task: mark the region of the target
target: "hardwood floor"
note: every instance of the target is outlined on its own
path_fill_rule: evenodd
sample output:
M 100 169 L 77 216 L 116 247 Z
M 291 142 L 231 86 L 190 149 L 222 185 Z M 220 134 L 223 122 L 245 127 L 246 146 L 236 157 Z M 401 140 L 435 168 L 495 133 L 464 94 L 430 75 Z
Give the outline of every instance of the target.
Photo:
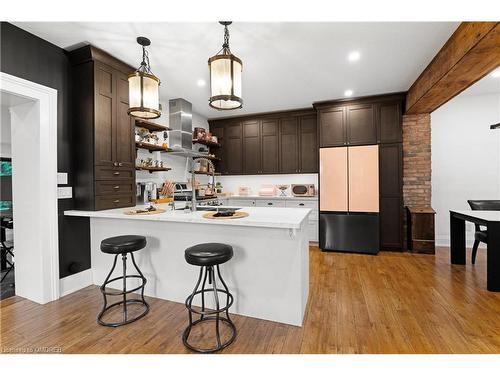
M 222 353 L 500 353 L 500 293 L 486 292 L 486 274 L 485 251 L 480 249 L 475 267 L 470 264 L 470 252 L 467 266 L 450 266 L 448 248 L 439 248 L 436 256 L 383 252 L 376 256 L 319 252 L 319 248 L 311 247 L 310 295 L 303 328 L 256 319 L 233 315 L 239 337 Z M 150 298 L 151 311 L 145 318 L 129 325 L 114 329 L 100 326 L 95 321 L 101 306 L 102 300 L 98 287 L 92 286 L 43 306 L 18 297 L 12 297 L 0 302 L 1 325 L 0 352 L 19 351 L 41 347 L 58 348 L 65 353 L 189 353 L 182 344 L 181 334 L 188 320 L 183 304 Z

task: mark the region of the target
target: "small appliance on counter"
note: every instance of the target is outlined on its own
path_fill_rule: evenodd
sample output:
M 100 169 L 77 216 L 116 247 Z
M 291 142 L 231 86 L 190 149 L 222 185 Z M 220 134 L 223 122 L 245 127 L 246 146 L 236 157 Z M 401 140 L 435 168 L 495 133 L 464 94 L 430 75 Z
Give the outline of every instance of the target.
M 286 191 L 289 187 L 289 185 L 283 184 L 279 184 L 281 185 L 277 185 L 277 188 L 280 190 L 281 194 L 280 192 L 280 197 L 285 197 L 287 196 Z
M 156 200 L 158 198 L 157 185 L 156 183 L 152 182 L 141 182 L 136 185 L 137 204 L 142 204 L 146 205 L 150 203 L 152 200 Z
M 251 192 L 251 191 L 250 187 L 246 186 L 240 186 L 238 190 L 238 195 L 241 196 L 249 196 Z
M 291 191 L 293 196 L 298 197 L 314 197 L 316 194 L 315 184 L 292 184 L 291 187 Z
M 276 196 L 276 187 L 275 185 L 271 185 L 265 184 L 267 185 L 262 185 L 258 193 L 259 196 L 263 196 L 270 197 Z

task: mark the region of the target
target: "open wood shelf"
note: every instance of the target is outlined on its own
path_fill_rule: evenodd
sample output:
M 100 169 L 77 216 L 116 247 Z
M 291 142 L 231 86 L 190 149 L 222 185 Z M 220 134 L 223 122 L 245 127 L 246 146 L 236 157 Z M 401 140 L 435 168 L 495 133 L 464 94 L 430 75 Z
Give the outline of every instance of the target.
M 149 150 L 151 152 L 155 151 L 166 152 L 170 152 L 171 150 L 172 149 L 165 148 L 159 145 L 155 145 L 143 142 L 135 142 L 136 146 L 136 148 L 140 148 Z
M 204 145 L 211 147 L 221 147 L 221 144 L 219 143 L 214 142 L 201 139 L 193 139 L 192 142 Z
M 155 172 L 163 171 L 167 171 L 171 170 L 171 168 L 161 167 L 137 167 L 135 168 L 136 170 L 149 171 L 150 173 Z
M 144 120 L 140 120 L 136 119 L 135 122 L 135 126 L 145 128 L 151 131 L 166 131 L 171 130 L 168 126 L 162 125 L 152 122 Z
M 198 171 L 194 171 L 194 174 L 203 175 L 207 175 L 211 176 L 213 174 L 210 172 Z M 214 175 L 216 176 L 220 176 L 221 174 L 222 173 L 215 172 Z

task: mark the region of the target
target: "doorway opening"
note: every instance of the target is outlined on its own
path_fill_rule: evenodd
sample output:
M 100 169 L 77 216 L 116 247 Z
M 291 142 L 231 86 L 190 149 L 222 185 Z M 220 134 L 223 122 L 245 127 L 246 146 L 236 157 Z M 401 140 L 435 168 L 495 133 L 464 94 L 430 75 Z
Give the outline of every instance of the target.
M 0 211 L 2 218 L 2 227 L 7 222 L 5 230 L 6 247 L 14 246 L 6 257 L 13 266 L 6 278 L 13 276 L 13 290 L 15 294 L 38 303 L 45 303 L 59 298 L 58 241 L 57 220 L 57 90 L 0 72 L 0 91 L 2 128 L 9 126 L 10 140 L 5 139 L 2 131 L 2 153 L 10 153 L 6 158 L 5 172 L 10 169 L 10 176 L 1 176 L 2 187 L 1 198 L 4 209 Z M 11 191 L 4 189 L 4 183 L 8 188 L 9 182 Z

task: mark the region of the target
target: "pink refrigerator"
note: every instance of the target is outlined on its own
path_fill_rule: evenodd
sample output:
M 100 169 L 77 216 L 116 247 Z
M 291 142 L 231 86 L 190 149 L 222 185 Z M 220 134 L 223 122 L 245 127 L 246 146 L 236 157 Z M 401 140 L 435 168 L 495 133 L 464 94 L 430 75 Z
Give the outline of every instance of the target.
M 378 145 L 371 145 L 367 146 L 356 146 L 320 148 L 319 160 L 320 164 L 319 193 L 320 218 L 319 227 L 319 244 L 321 249 L 325 251 L 338 251 L 376 254 L 379 250 L 379 154 Z

